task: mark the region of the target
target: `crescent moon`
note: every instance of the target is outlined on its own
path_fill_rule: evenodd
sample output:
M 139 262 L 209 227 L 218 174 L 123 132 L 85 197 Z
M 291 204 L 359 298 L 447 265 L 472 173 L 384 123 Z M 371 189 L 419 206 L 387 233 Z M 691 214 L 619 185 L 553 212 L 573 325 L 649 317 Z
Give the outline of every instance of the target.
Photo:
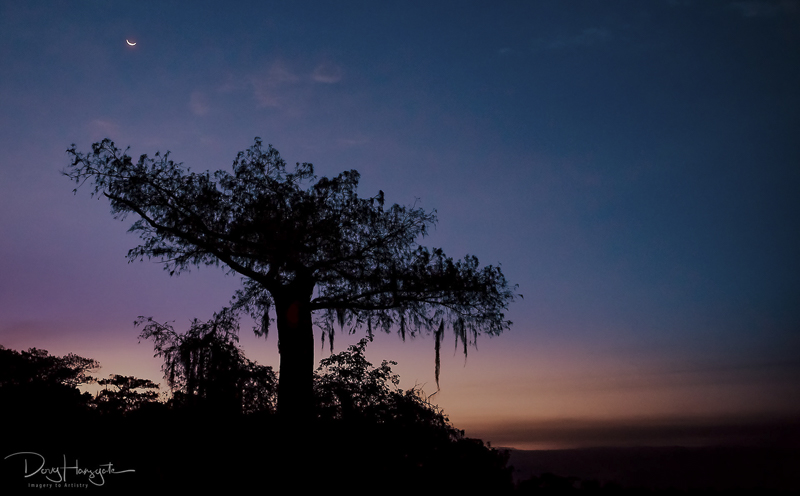
M 126 39 L 126 43 L 130 46 L 135 46 L 136 44 L 136 42 L 131 42 Z

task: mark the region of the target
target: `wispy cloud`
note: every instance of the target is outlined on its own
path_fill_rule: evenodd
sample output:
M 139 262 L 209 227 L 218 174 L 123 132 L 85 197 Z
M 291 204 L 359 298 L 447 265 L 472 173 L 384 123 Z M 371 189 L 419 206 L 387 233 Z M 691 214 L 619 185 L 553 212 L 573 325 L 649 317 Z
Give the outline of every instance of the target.
M 341 67 L 337 65 L 329 63 L 322 63 L 315 68 L 312 75 L 312 79 L 316 82 L 329 84 L 338 83 L 343 78 L 343 71 Z
M 242 90 L 244 88 L 248 87 L 249 83 L 244 81 L 232 73 L 229 73 L 224 82 L 216 89 L 220 93 L 229 93 Z
M 209 110 L 209 105 L 208 100 L 206 96 L 203 92 L 199 91 L 195 91 L 191 93 L 189 105 L 190 109 L 194 115 L 201 116 L 206 115 Z
M 297 83 L 301 79 L 281 61 L 276 61 L 272 65 L 265 73 L 252 77 L 251 82 L 255 98 L 260 106 L 265 107 L 279 107 L 281 104 L 279 93 L 280 88 Z

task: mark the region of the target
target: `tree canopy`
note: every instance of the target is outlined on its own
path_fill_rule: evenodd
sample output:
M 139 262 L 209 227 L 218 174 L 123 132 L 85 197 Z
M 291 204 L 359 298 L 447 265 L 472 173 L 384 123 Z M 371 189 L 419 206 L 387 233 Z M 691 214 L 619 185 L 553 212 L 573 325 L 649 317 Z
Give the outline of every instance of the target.
M 82 357 L 72 353 L 61 357 L 50 355 L 48 351 L 35 348 L 19 352 L 7 349 L 0 344 L 0 387 L 24 386 L 33 384 L 54 385 L 75 388 L 81 385 L 93 383 L 96 379 L 89 374 L 100 367 L 96 360 Z
M 158 399 L 158 393 L 159 385 L 147 379 L 142 379 L 131 376 L 125 376 L 117 374 L 112 374 L 106 379 L 98 380 L 97 383 L 105 388 L 98 392 L 94 402 L 102 411 L 125 413 L 135 411 L 145 405 L 155 403 Z
M 14 406 L 6 409 L 5 414 L 22 418 L 36 418 L 57 407 L 66 415 L 70 415 L 87 410 L 91 401 L 91 395 L 80 391 L 77 387 L 93 383 L 97 380 L 90 374 L 99 367 L 99 363 L 95 360 L 79 356 L 71 353 L 61 357 L 52 355 L 45 350 L 33 348 L 23 352 L 7 349 L 0 345 L 0 404 Z
M 313 367 L 313 325 L 319 327 L 332 346 L 336 327 L 387 331 L 396 328 L 402 337 L 430 331 L 435 335 L 437 383 L 439 374 L 439 349 L 446 328 L 450 328 L 465 348 L 482 333 L 496 335 L 511 327 L 503 312 L 516 295 L 498 266 L 480 267 L 476 256 L 454 261 L 439 249 L 429 249 L 416 243 L 436 221 L 435 213 L 413 206 L 385 205 L 383 191 L 368 199 L 357 196 L 359 173 L 351 169 L 331 178 L 315 176 L 311 163 L 297 163 L 291 171 L 277 151 L 257 138 L 254 145 L 236 156 L 232 171 L 196 172 L 170 159 L 170 152 L 134 159 L 107 139 L 93 145 L 89 153 L 78 152 L 74 144 L 67 152 L 73 158 L 66 174 L 79 186 L 89 182 L 92 194 L 106 196 L 117 219 L 133 213 L 136 218 L 129 230 L 139 234 L 143 242 L 128 252 L 129 260 L 156 258 L 173 275 L 194 266 L 221 265 L 228 271 L 244 276 L 242 289 L 233 297 L 233 309 L 246 309 L 257 320 L 256 334 L 268 333 L 273 308 L 277 325 L 281 358 L 279 404 L 293 404 L 292 411 L 310 407 Z

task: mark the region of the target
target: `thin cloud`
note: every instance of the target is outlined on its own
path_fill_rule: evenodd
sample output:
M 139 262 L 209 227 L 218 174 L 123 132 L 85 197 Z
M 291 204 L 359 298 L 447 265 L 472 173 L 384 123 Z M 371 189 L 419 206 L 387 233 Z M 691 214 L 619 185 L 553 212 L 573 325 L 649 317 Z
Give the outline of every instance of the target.
M 323 63 L 316 67 L 312 75 L 312 79 L 316 82 L 330 84 L 338 83 L 343 78 L 343 71 L 340 66 L 328 63 Z
M 280 61 L 276 61 L 271 67 L 267 76 L 269 84 L 276 85 L 296 83 L 300 78 Z
M 277 107 L 281 106 L 281 100 L 279 96 L 279 90 L 283 87 L 297 83 L 300 78 L 280 61 L 276 61 L 266 73 L 252 78 L 251 83 L 253 90 L 254 96 L 260 106 L 265 107 Z
M 194 91 L 190 97 L 190 101 L 189 105 L 190 109 L 194 115 L 198 116 L 202 116 L 207 114 L 209 110 L 209 106 L 207 97 L 203 92 L 199 91 Z
M 216 90 L 221 93 L 229 93 L 242 90 L 247 87 L 248 83 L 242 81 L 233 74 L 229 73 L 226 78 L 224 82 Z

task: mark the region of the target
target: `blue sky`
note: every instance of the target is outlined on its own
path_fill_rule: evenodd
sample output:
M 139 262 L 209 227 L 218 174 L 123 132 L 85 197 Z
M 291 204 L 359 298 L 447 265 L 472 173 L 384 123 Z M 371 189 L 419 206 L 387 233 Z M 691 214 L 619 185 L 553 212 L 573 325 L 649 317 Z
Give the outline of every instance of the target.
M 74 142 L 82 151 L 106 136 L 137 154 L 166 150 L 194 169 L 229 168 L 234 157 L 258 136 L 275 146 L 288 162 L 313 162 L 319 176 L 358 169 L 363 197 L 384 190 L 388 201 L 437 209 L 440 224 L 422 244 L 442 247 L 453 257 L 476 254 L 483 264 L 499 264 L 524 297 L 509 308 L 514 329 L 499 338 L 481 339 L 477 351 L 445 358 L 438 402 L 458 425 L 481 429 L 499 422 L 549 422 L 565 419 L 718 418 L 722 416 L 796 414 L 800 409 L 800 132 L 800 8 L 792 1 L 675 1 L 638 2 L 191 2 L 0 2 L 0 344 L 17 349 L 35 346 L 57 353 L 77 352 L 101 360 L 102 372 L 161 377 L 148 343 L 138 344 L 132 322 L 140 314 L 187 324 L 192 317 L 207 318 L 227 302 L 239 281 L 205 268 L 171 279 L 151 262 L 128 264 L 123 256 L 137 239 L 109 215 L 107 203 L 90 199 L 58 173 L 68 165 L 65 150 Z M 433 339 L 420 338 L 404 344 L 394 336 L 380 336 L 368 351 L 373 360 L 396 359 L 405 387 L 422 384 L 433 393 Z M 243 327 L 241 340 L 249 357 L 277 366 L 274 338 L 258 341 Z M 360 336 L 340 339 L 339 349 Z

